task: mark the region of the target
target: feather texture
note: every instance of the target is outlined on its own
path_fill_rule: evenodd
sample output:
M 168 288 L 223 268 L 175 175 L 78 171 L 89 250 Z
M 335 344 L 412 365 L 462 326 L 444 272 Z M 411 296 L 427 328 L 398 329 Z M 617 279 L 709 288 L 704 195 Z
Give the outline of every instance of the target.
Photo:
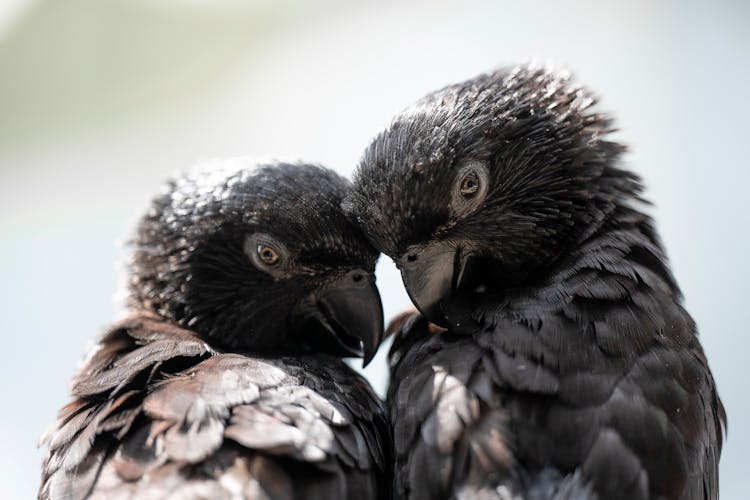
M 415 313 L 398 318 L 391 330 L 396 332 L 390 355 L 391 379 L 387 402 L 394 428 L 396 496 L 400 498 L 667 499 L 716 499 L 718 495 L 718 464 L 726 418 L 691 316 L 682 308 L 682 297 L 652 221 L 645 211 L 640 178 L 623 167 L 624 146 L 612 140 L 613 119 L 595 109 L 596 98 L 566 72 L 530 64 L 491 72 L 432 92 L 398 115 L 366 147 L 343 207 L 378 249 L 389 255 L 401 270 L 408 293 L 425 317 Z
M 341 361 L 331 357 L 271 358 L 216 352 L 190 332 L 146 316 L 134 316 L 119 323 L 107 331 L 73 382 L 74 400 L 61 411 L 58 421 L 42 440 L 49 450 L 44 466 L 40 498 L 357 498 L 384 498 L 387 493 L 389 431 L 380 402 L 365 383 Z
M 392 325 L 396 338 L 391 353 L 392 381 L 387 400 L 396 438 L 396 495 L 402 498 L 501 498 L 714 499 L 718 497 L 718 460 L 726 418 L 690 315 L 679 305 L 679 293 L 672 288 L 658 248 L 639 224 L 623 225 L 629 236 L 594 238 L 572 256 L 541 286 L 519 291 L 512 297 L 485 300 L 460 321 L 470 335 L 439 331 L 416 312 Z M 630 256 L 651 253 L 650 266 Z

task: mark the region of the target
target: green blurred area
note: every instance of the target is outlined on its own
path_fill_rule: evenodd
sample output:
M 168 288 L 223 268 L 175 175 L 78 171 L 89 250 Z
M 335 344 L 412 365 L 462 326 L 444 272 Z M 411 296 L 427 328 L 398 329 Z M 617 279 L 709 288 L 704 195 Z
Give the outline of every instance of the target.
M 252 57 L 262 39 L 290 24 L 308 21 L 331 7 L 332 2 L 283 2 L 261 1 L 235 2 L 181 2 L 117 0 L 46 0 L 35 2 L 0 44 L 0 148 L 7 148 L 53 134 L 65 134 L 106 122 L 114 117 L 125 119 L 135 114 L 155 113 L 180 107 L 201 95 L 203 90 L 236 69 L 238 60 Z

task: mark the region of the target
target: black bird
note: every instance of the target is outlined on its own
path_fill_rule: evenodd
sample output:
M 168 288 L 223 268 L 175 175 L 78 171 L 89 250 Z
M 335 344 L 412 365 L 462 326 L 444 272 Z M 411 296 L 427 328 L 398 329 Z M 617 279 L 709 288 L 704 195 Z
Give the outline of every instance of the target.
M 682 297 L 651 218 L 644 212 L 640 178 L 622 167 L 623 146 L 611 140 L 612 121 L 593 107 L 595 99 L 565 74 L 531 65 L 497 71 L 431 93 L 394 119 L 366 149 L 344 208 L 380 250 L 392 257 L 400 269 L 408 292 L 422 314 L 403 317 L 391 328 L 397 332 L 390 355 L 391 379 L 387 403 L 394 431 L 396 495 L 401 498 L 496 498 L 701 499 L 718 497 L 718 464 L 726 418 L 693 321 L 682 305 Z
M 257 164 L 245 159 L 210 162 L 170 181 L 141 220 L 132 241 L 133 251 L 128 270 L 129 315 L 106 330 L 72 382 L 73 401 L 61 410 L 58 421 L 43 439 L 48 448 L 39 496 L 44 499 L 101 498 L 267 498 L 374 499 L 388 496 L 391 438 L 384 407 L 365 380 L 346 365 L 340 357 L 363 356 L 370 361 L 382 337 L 382 310 L 373 274 L 377 254 L 341 211 L 340 204 L 350 183 L 325 168 L 303 164 Z

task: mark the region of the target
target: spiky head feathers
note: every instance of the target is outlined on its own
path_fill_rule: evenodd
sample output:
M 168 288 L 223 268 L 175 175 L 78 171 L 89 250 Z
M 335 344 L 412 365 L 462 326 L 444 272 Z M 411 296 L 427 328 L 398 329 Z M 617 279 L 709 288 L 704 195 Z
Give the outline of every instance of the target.
M 348 182 L 333 172 L 318 166 L 292 163 L 258 164 L 248 158 L 208 161 L 169 181 L 139 223 L 132 241 L 133 252 L 129 264 L 129 303 L 131 308 L 150 312 L 194 330 L 222 346 L 251 346 L 257 349 L 271 348 L 286 342 L 285 335 L 290 328 L 286 320 L 306 294 L 324 279 L 331 279 L 354 268 L 373 271 L 377 255 L 358 230 L 347 221 L 339 206 L 348 189 Z
M 616 167 L 624 147 L 607 139 L 612 127 L 609 118 L 592 110 L 595 100 L 586 90 L 573 84 L 568 74 L 528 65 L 487 74 L 431 93 L 399 115 L 368 145 L 355 176 L 354 188 L 344 204 L 345 210 L 360 224 L 377 248 L 396 259 L 412 245 L 432 240 L 481 241 L 476 246 L 491 247 L 501 252 L 503 261 L 520 264 L 551 259 L 560 248 L 601 221 L 619 199 L 635 196 L 641 188 L 637 177 Z

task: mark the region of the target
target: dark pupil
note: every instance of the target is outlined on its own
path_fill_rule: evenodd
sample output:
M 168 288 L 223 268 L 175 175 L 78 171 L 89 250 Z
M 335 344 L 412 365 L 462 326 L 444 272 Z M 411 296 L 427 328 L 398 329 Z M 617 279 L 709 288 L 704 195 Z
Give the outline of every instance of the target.
M 261 249 L 260 254 L 261 257 L 264 262 L 269 264 L 273 264 L 277 261 L 277 257 L 274 251 L 269 248 L 266 247 Z
M 460 188 L 460 191 L 463 196 L 471 196 L 478 191 L 479 184 L 478 179 L 475 173 L 471 173 L 463 178 Z

